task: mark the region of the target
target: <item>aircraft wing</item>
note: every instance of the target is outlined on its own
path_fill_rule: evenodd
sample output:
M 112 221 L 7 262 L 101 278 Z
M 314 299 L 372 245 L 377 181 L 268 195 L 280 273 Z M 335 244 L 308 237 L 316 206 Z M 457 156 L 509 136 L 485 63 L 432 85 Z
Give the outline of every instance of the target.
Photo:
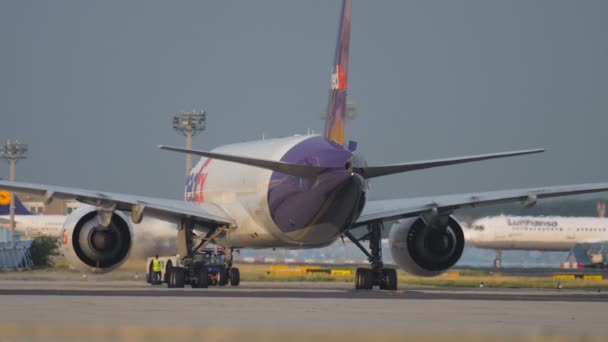
M 219 207 L 210 203 L 203 203 L 197 204 L 181 200 L 175 200 L 122 194 L 56 186 L 43 185 L 30 183 L 4 181 L 0 179 L 0 189 L 21 193 L 42 196 L 46 199 L 54 198 L 76 200 L 86 204 L 109 207 L 116 204 L 116 210 L 129 212 L 143 209 L 144 216 L 149 216 L 177 222 L 182 218 L 189 218 L 200 223 L 214 226 L 233 225 L 234 221 Z
M 417 216 L 424 213 L 440 212 L 448 212 L 464 207 L 470 207 L 520 201 L 524 206 L 533 205 L 538 199 L 608 191 L 608 183 L 586 184 L 523 189 L 461 194 L 431 196 L 425 197 L 368 201 L 365 206 L 359 218 L 352 227 L 357 227 L 373 221 L 384 221 Z
M 0 219 L 0 224 L 10 224 L 10 220 L 9 219 L 1 218 Z

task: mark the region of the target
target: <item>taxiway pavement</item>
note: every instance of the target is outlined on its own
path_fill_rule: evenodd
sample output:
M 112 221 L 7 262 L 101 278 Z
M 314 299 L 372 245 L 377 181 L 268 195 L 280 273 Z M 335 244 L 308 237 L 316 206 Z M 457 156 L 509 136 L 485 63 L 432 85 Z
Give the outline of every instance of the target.
M 605 323 L 608 310 L 608 292 L 559 290 L 537 290 L 415 287 L 403 286 L 397 291 L 354 291 L 352 284 L 338 283 L 244 283 L 239 287 L 212 287 L 208 289 L 171 289 L 146 284 L 140 281 L 52 281 L 0 280 L 0 327 L 6 331 L 35 331 L 35 327 L 62 327 L 58 332 L 86 330 L 137 327 L 142 330 L 168 328 L 183 331 L 211 329 L 222 331 L 275 332 L 292 332 L 298 336 L 311 332 L 323 334 L 375 334 L 381 336 L 473 335 L 478 336 L 608 336 L 608 330 Z

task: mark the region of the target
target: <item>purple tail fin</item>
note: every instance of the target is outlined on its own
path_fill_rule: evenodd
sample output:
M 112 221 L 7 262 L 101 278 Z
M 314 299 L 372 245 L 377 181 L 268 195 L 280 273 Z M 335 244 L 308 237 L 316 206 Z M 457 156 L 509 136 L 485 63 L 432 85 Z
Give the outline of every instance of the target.
M 325 138 L 336 143 L 343 145 L 345 141 L 345 119 L 349 53 L 351 24 L 352 0 L 343 0 L 342 10 L 338 34 L 335 56 L 331 81 L 330 95 L 325 127 Z

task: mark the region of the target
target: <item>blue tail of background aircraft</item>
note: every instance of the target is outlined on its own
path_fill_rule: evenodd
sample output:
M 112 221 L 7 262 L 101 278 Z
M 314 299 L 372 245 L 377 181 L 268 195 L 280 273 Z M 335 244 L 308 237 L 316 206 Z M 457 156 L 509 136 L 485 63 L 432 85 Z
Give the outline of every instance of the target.
M 10 215 L 10 192 L 0 189 L 0 215 Z M 32 215 L 32 214 L 15 195 L 15 215 Z

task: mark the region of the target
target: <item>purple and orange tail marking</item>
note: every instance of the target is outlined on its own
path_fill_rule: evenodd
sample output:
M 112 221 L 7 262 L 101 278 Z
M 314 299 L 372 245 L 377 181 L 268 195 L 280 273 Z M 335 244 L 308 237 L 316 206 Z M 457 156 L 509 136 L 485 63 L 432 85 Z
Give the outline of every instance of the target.
M 327 116 L 325 126 L 325 138 L 336 143 L 343 145 L 345 141 L 345 123 L 346 103 L 349 53 L 351 24 L 352 0 L 344 0 L 343 2 L 335 55 L 334 68 L 331 78 L 331 83 L 329 100 Z

